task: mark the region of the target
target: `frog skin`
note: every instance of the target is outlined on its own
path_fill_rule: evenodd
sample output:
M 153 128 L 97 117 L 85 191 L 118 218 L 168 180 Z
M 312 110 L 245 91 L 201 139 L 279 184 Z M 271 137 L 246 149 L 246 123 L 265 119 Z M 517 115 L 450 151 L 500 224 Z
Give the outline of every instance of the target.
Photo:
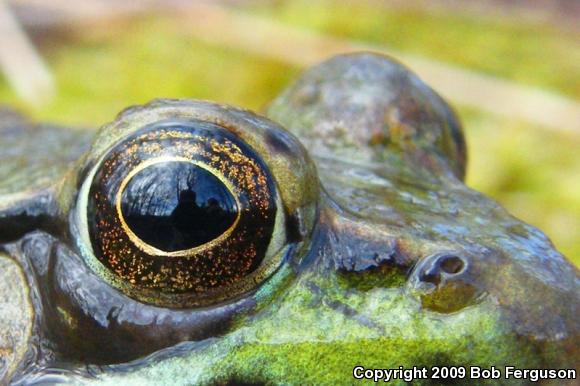
M 340 55 L 310 69 L 266 107 L 265 118 L 247 110 L 202 101 L 158 100 L 123 111 L 114 122 L 103 127 L 91 144 L 91 132 L 31 123 L 7 109 L 1 111 L 0 218 L 0 376 L 3 384 L 191 385 L 196 384 L 354 384 L 354 366 L 381 369 L 418 366 L 466 366 L 580 369 L 580 281 L 577 269 L 560 254 L 541 231 L 513 217 L 500 204 L 465 186 L 466 148 L 460 123 L 448 104 L 409 70 L 391 58 L 369 53 Z M 244 139 L 265 161 L 276 181 L 284 211 L 287 249 L 276 270 L 240 295 L 212 303 L 164 306 L 162 300 L 146 300 L 125 293 L 88 265 L 77 223 L 83 182 L 100 155 L 137 129 L 160 120 L 182 120 L 193 116 L 217 123 Z M 526 384 L 529 380 L 473 380 L 477 383 Z

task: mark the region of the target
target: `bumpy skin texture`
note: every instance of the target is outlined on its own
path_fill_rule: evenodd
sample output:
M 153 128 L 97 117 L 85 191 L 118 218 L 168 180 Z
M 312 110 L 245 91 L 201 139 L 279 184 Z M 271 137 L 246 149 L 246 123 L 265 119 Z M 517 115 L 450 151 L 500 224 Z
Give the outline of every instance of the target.
M 242 110 L 194 102 L 161 101 L 131 110 L 101 132 L 89 153 L 64 174 L 54 173 L 54 182 L 21 196 L 14 196 L 16 188 L 3 198 L 0 210 L 0 237 L 5 255 L 21 266 L 30 290 L 22 289 L 20 305 L 34 310 L 33 323 L 19 323 L 29 336 L 27 346 L 4 379 L 17 384 L 37 381 L 96 384 L 351 384 L 353 366 L 384 368 L 443 365 L 516 366 L 526 368 L 580 368 L 580 281 L 577 270 L 558 253 L 543 233 L 509 215 L 500 205 L 463 185 L 466 151 L 460 125 L 447 104 L 408 70 L 388 58 L 372 54 L 338 56 L 310 70 L 271 103 L 266 116 L 296 135 L 310 156 L 297 146 L 290 154 L 301 154 L 302 162 L 293 166 L 304 180 L 278 173 L 278 185 L 287 185 L 289 212 L 299 210 L 292 202 L 299 195 L 316 198 L 317 213 L 297 217 L 313 219 L 313 226 L 302 232 L 302 244 L 278 271 L 255 291 L 228 303 L 201 309 L 166 309 L 138 303 L 108 286 L 86 266 L 74 246 L 75 233 L 67 233 L 74 198 L 88 161 L 106 143 L 113 142 L 135 116 L 143 118 L 157 110 L 170 115 L 176 105 L 197 109 L 221 109 L 247 124 L 271 125 Z M 266 144 L 257 136 L 249 138 L 250 145 L 271 155 L 267 162 L 281 169 L 276 152 L 289 151 L 279 143 L 290 134 L 283 134 Z M 54 138 L 70 142 L 79 135 L 55 129 Z M 30 138 L 32 129 L 15 120 L 11 130 L 24 129 L 22 138 Z M 14 163 L 25 155 L 2 152 L 0 157 Z M 11 229 L 23 218 L 28 229 Z M 63 154 L 54 157 L 58 166 Z

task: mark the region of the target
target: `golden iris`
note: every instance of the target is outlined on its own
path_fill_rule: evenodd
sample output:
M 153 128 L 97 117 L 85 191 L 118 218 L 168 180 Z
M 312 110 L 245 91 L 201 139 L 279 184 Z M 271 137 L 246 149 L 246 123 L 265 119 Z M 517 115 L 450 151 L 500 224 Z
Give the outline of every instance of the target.
M 144 127 L 109 150 L 98 164 L 88 191 L 87 210 L 87 227 L 95 260 L 105 268 L 109 282 L 130 295 L 146 302 L 167 305 L 167 300 L 178 294 L 187 295 L 179 300 L 169 302 L 178 305 L 207 304 L 247 290 L 272 272 L 277 265 L 266 260 L 270 247 L 278 248 L 272 241 L 275 227 L 283 211 L 278 212 L 279 198 L 274 181 L 265 164 L 254 150 L 229 131 L 215 124 L 192 119 L 163 121 Z

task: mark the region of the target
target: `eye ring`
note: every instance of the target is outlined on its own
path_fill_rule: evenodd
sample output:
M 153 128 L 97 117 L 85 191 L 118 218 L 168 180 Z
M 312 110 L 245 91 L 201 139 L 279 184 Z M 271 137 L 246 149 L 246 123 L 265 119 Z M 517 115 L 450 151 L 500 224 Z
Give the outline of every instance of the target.
M 147 160 L 140 164 L 129 173 L 122 182 L 119 188 L 116 198 L 116 209 L 121 225 L 133 243 L 144 252 L 152 255 L 172 257 L 189 256 L 201 252 L 214 245 L 218 244 L 231 235 L 240 220 L 240 212 L 237 211 L 235 220 L 229 228 L 219 236 L 201 245 L 192 248 L 170 252 L 159 249 L 147 243 L 134 233 L 130 226 L 127 223 L 123 214 L 122 205 L 122 196 L 125 189 L 130 180 L 142 170 L 152 165 L 164 162 L 185 162 L 190 163 L 206 170 L 218 178 L 226 187 L 231 192 L 236 204 L 237 208 L 241 208 L 240 202 L 237 196 L 234 192 L 235 188 L 228 180 L 220 176 L 218 171 L 204 163 L 188 159 L 184 157 L 169 157 L 165 156 Z

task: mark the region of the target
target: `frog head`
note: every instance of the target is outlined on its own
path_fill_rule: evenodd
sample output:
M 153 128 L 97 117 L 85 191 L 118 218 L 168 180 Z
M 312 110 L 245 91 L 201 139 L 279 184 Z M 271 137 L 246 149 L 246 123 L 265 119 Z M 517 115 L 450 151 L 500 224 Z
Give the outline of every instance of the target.
M 240 108 L 193 100 L 159 100 L 123 111 L 116 120 L 102 128 L 89 146 L 89 135 L 82 131 L 30 123 L 5 111 L 0 126 L 8 146 L 1 150 L 0 215 L 0 303 L 0 377 L 11 383 L 150 384 L 351 384 L 355 367 L 382 368 L 445 366 L 516 366 L 528 368 L 578 367 L 580 360 L 580 281 L 577 270 L 559 253 L 541 231 L 513 217 L 501 205 L 464 185 L 466 147 L 460 123 L 447 103 L 408 69 L 390 58 L 370 53 L 337 56 L 307 71 L 268 106 L 264 116 Z

